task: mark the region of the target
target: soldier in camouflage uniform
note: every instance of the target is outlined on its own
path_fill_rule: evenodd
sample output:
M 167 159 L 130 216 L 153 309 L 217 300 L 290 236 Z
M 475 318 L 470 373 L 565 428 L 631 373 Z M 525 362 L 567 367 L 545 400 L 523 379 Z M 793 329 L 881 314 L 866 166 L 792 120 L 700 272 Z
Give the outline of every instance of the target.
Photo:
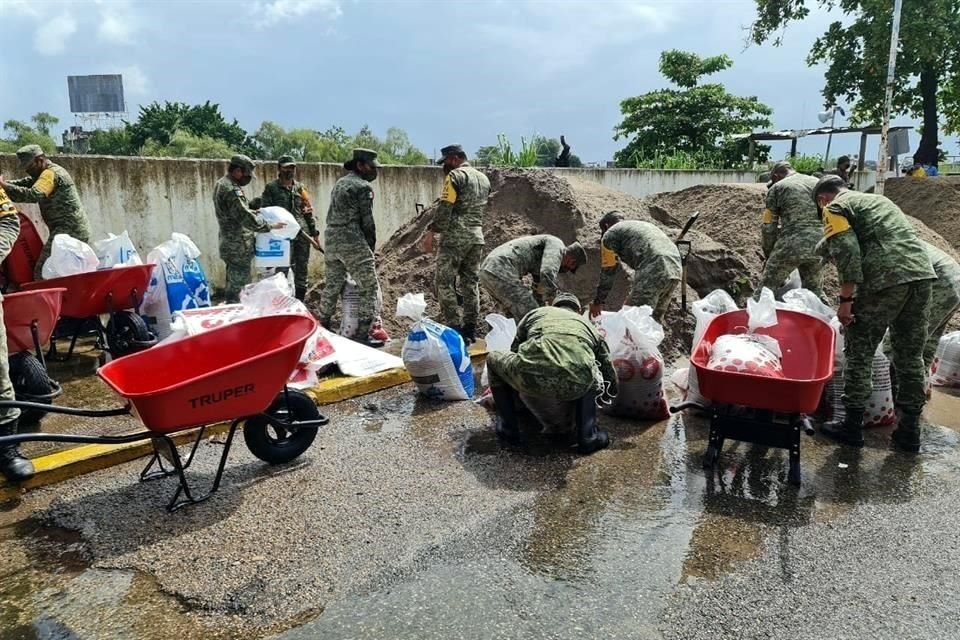
M 20 226 L 17 211 L 3 187 L 0 185 L 0 261 L 4 260 L 9 254 L 19 234 Z M 27 480 L 34 475 L 34 468 L 31 462 L 21 454 L 17 445 L 0 445 L 0 471 L 11 483 Z M 12 401 L 16 399 L 9 373 L 8 353 L 2 306 L 0 304 L 0 401 Z M 0 436 L 12 436 L 18 434 L 20 410 L 15 408 L 0 408 Z
M 371 326 L 375 320 L 377 295 L 379 288 L 375 266 L 376 229 L 373 214 L 374 193 L 370 184 L 377 176 L 379 165 L 376 152 L 366 149 L 354 149 L 352 159 L 343 164 L 349 173 L 339 179 L 332 190 L 325 231 L 325 282 L 319 309 L 320 321 L 328 330 L 348 274 L 354 278 L 360 290 L 359 322 L 355 340 L 369 346 L 378 347 L 384 343 L 371 335 Z
M 899 425 L 892 435 L 893 445 L 914 453 L 920 448 L 920 417 L 926 400 L 923 355 L 929 322 L 931 291 L 936 275 L 920 240 L 907 218 L 893 202 L 882 196 L 848 191 L 842 177 L 824 176 L 815 187 L 814 196 L 823 216 L 823 238 L 816 249 L 836 264 L 841 285 L 838 318 L 845 327 L 844 405 L 847 413 L 844 421 L 824 424 L 822 431 L 830 437 L 853 446 L 863 446 L 862 424 L 865 407 L 871 392 L 872 364 L 875 352 L 888 328 L 891 336 L 893 365 L 898 373 L 899 393 L 895 403 L 900 413 Z
M 582 317 L 580 303 L 572 294 L 561 292 L 556 295 L 552 306 L 537 308 L 526 315 L 520 323 L 510 351 L 489 353 L 487 360 L 490 386 L 497 412 L 496 434 L 505 442 L 515 444 L 521 439 L 514 407 L 520 393 L 536 397 L 576 403 L 578 449 L 586 455 L 609 446 L 608 433 L 597 430 L 596 413 L 598 397 L 605 395 L 616 397 L 618 382 L 606 342 L 591 324 Z
M 654 319 L 662 323 L 669 306 L 673 293 L 681 278 L 681 264 L 679 252 L 674 242 L 662 231 L 652 223 L 640 221 L 626 221 L 620 211 L 610 211 L 601 218 L 601 272 L 595 298 L 590 307 L 591 318 L 599 316 L 613 285 L 621 261 L 634 270 L 632 289 L 625 304 L 633 306 L 649 305 L 652 309 Z
M 931 244 L 922 242 L 938 279 L 932 285 L 928 330 L 928 337 L 923 354 L 925 370 L 929 371 L 940 340 L 944 333 L 949 322 L 960 308 L 960 264 L 947 254 Z
M 274 227 L 281 227 L 284 223 L 278 223 L 272 227 L 254 210 L 250 208 L 242 188 L 251 182 L 254 170 L 254 163 L 248 156 L 238 154 L 231 158 L 227 174 L 216 182 L 213 199 L 219 230 L 219 253 L 226 267 L 226 302 L 234 303 L 239 301 L 239 295 L 244 286 L 251 282 L 251 261 L 254 255 L 255 233 L 268 231 Z
M 303 302 L 307 289 L 308 267 L 311 246 L 320 250 L 319 237 L 310 196 L 302 183 L 296 180 L 296 164 L 292 156 L 284 155 L 278 161 L 278 178 L 266 185 L 259 202 L 260 206 L 281 206 L 293 215 L 302 229 L 299 235 L 291 241 L 291 258 L 295 287 L 295 297 Z M 285 273 L 287 269 L 277 269 Z
M 90 241 L 90 226 L 73 179 L 64 168 L 51 162 L 38 145 L 26 145 L 16 152 L 22 169 L 30 176 L 26 178 L 5 182 L 0 175 L 0 187 L 4 187 L 10 199 L 15 202 L 38 203 L 43 220 L 49 231 L 48 239 L 35 266 L 34 275 L 35 280 L 41 280 L 42 266 L 50 255 L 54 237 L 59 234 L 65 234 L 86 243 Z
M 490 190 L 490 184 L 486 175 L 469 165 L 461 145 L 451 145 L 441 149 L 442 160 L 438 163 L 443 165 L 446 176 L 437 211 L 429 230 L 442 234 L 437 261 L 436 282 L 437 295 L 444 323 L 459 331 L 468 344 L 476 340 L 476 326 L 479 314 L 479 270 L 484 243 L 482 221 Z M 461 315 L 457 297 L 457 282 L 463 301 L 463 311 Z
M 479 278 L 486 291 L 518 321 L 530 311 L 542 305 L 536 296 L 521 280 L 526 275 L 531 275 L 538 294 L 548 306 L 558 291 L 557 278 L 559 273 L 568 272 L 575 273 L 578 267 L 586 263 L 587 259 L 585 251 L 577 241 L 566 247 L 561 240 L 551 235 L 534 235 L 521 237 L 503 244 L 491 251 L 481 264 Z
M 812 198 L 813 190 L 818 182 L 817 178 L 796 173 L 788 162 L 780 162 L 775 165 L 771 172 L 771 185 L 766 196 L 766 208 L 763 212 L 761 234 L 763 251 L 766 258 L 760 286 L 768 288 L 779 298 L 785 282 L 795 268 L 799 271 L 803 286 L 823 299 L 821 267 L 821 259 L 814 250 L 822 235 L 819 212 Z

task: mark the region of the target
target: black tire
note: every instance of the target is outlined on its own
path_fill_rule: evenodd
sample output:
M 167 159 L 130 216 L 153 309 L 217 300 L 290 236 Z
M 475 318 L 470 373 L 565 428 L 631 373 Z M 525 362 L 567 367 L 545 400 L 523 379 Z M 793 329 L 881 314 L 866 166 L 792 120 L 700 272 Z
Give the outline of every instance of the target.
M 156 336 L 150 332 L 144 320 L 136 313 L 129 311 L 122 311 L 113 313 L 106 329 L 111 356 L 120 357 L 144 350 L 156 344 L 157 340 Z
M 297 458 L 311 446 L 317 435 L 317 427 L 295 428 L 283 428 L 272 425 L 262 416 L 255 416 L 246 420 L 244 427 L 244 438 L 249 451 L 259 459 L 270 464 L 281 464 L 289 462 Z M 290 390 L 285 393 L 281 392 L 265 412 L 272 417 L 288 421 L 306 421 L 321 420 L 322 416 L 314 402 L 304 393 L 294 390 Z
M 40 362 L 32 353 L 26 352 L 11 355 L 8 360 L 10 376 L 17 400 L 35 402 L 47 404 L 52 404 L 52 400 L 60 389 L 59 385 L 49 378 L 46 370 Z M 22 409 L 20 419 L 20 426 L 29 427 L 38 425 L 47 412 L 35 409 Z

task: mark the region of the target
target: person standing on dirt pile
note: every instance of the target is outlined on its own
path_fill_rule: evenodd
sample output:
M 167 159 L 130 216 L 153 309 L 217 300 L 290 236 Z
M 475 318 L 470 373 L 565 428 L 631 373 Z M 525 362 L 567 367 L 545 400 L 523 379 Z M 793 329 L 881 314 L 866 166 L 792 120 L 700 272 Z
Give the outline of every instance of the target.
M 820 215 L 811 195 L 819 179 L 798 173 L 786 162 L 778 162 L 771 171 L 771 185 L 767 192 L 761 227 L 762 250 L 766 258 L 759 288 L 767 287 L 779 298 L 785 282 L 794 269 L 798 270 L 804 287 L 810 290 L 823 299 L 821 258 L 814 251 L 822 235 Z
M 849 156 L 844 155 L 837 159 L 837 165 L 834 174 L 842 178 L 844 182 L 848 187 L 852 187 L 851 174 L 851 161 Z
M 436 271 L 436 289 L 442 317 L 445 324 L 457 330 L 468 344 L 476 341 L 476 327 L 479 315 L 479 271 L 484 243 L 482 223 L 490 191 L 490 183 L 486 175 L 469 165 L 466 154 L 460 145 L 449 145 L 441 149 L 441 163 L 446 175 L 437 211 L 429 229 L 441 235 Z M 458 280 L 462 303 L 462 317 L 457 295 Z
M 20 228 L 18 213 L 4 187 L 0 184 L 0 261 L 4 260 L 10 253 L 19 234 Z M 34 468 L 31 462 L 21 454 L 17 445 L 0 445 L 0 472 L 11 482 L 20 482 L 30 479 L 34 474 Z M 12 401 L 16 399 L 12 382 L 9 374 L 8 353 L 5 327 L 3 321 L 3 309 L 0 303 L 0 401 Z M 0 413 L 0 436 L 11 436 L 18 434 L 20 410 L 15 408 L 1 408 Z
M 575 273 L 578 268 L 587 262 L 586 252 L 577 241 L 566 247 L 560 239 L 550 235 L 534 235 L 521 237 L 503 244 L 491 251 L 481 264 L 479 278 L 485 290 L 518 321 L 529 312 L 545 303 L 550 306 L 558 291 L 557 278 L 559 273 L 568 272 Z M 542 301 L 521 281 L 526 274 L 532 275 L 535 286 L 539 289 Z
M 349 172 L 337 181 L 331 193 L 331 200 L 326 219 L 325 240 L 325 281 L 319 308 L 319 318 L 322 325 L 329 330 L 334 313 L 348 274 L 353 277 L 359 287 L 359 323 L 354 340 L 371 347 L 380 347 L 384 344 L 370 333 L 376 314 L 377 294 L 379 287 L 375 266 L 376 229 L 373 214 L 374 193 L 370 183 L 377 179 L 379 164 L 376 151 L 359 148 L 353 150 L 352 158 L 343 165 Z
M 15 202 L 38 203 L 43 220 L 49 231 L 49 236 L 35 265 L 34 278 L 40 280 L 43 265 L 50 255 L 54 237 L 59 234 L 65 234 L 86 243 L 90 241 L 90 225 L 72 177 L 64 168 L 50 161 L 38 144 L 22 146 L 16 153 L 21 167 L 29 177 L 6 182 L 0 174 L 0 188 L 4 188 L 9 198 Z
M 491 352 L 487 358 L 489 381 L 497 412 L 496 431 L 499 438 L 507 444 L 518 444 L 521 439 L 515 408 L 519 393 L 562 402 L 575 402 L 576 438 L 581 453 L 589 454 L 609 446 L 609 437 L 606 432 L 597 430 L 596 412 L 598 398 L 604 396 L 615 397 L 618 391 L 618 382 L 606 342 L 589 322 L 582 318 L 579 300 L 573 294 L 562 292 L 556 295 L 552 306 L 538 308 L 527 314 L 519 324 L 516 337 L 509 352 Z
M 653 311 L 653 318 L 658 322 L 662 323 L 669 306 L 673 293 L 680 281 L 682 273 L 680 255 L 675 243 L 662 231 L 652 223 L 642 221 L 624 220 L 624 215 L 618 211 L 609 211 L 599 221 L 602 236 L 600 251 L 601 271 L 594 301 L 590 305 L 590 317 L 598 317 L 613 286 L 621 261 L 634 270 L 633 284 L 625 304 L 633 306 L 649 305 Z
M 565 138 L 562 134 L 560 137 L 560 142 L 562 146 L 562 150 L 559 156 L 555 159 L 554 166 L 557 167 L 565 168 L 570 166 L 571 147 L 566 142 Z
M 227 174 L 218 180 L 215 186 L 213 197 L 215 212 L 219 227 L 219 252 L 226 268 L 226 282 L 225 295 L 227 304 L 238 302 L 240 292 L 251 280 L 251 262 L 254 254 L 255 232 L 267 232 L 272 228 L 281 228 L 285 223 L 268 224 L 255 210 L 250 208 L 242 187 L 247 185 L 252 179 L 254 171 L 254 163 L 249 157 L 239 154 L 232 157 L 229 164 Z
M 309 194 L 302 183 L 296 180 L 297 164 L 291 155 L 283 155 L 278 161 L 278 178 L 266 185 L 259 202 L 259 206 L 281 206 L 294 216 L 301 228 L 300 234 L 291 241 L 291 262 L 294 275 L 295 295 L 298 300 L 303 301 L 307 290 L 308 267 L 311 246 L 320 251 L 319 234 L 316 225 L 313 208 Z M 277 270 L 286 274 L 286 268 Z
M 824 176 L 815 187 L 813 197 L 822 210 L 823 237 L 816 250 L 836 263 L 841 283 L 838 316 L 845 329 L 844 405 L 846 410 L 845 421 L 824 423 L 822 432 L 829 437 L 852 446 L 863 446 L 862 424 L 865 407 L 871 392 L 872 363 L 876 349 L 889 328 L 892 347 L 892 363 L 897 372 L 899 391 L 896 403 L 900 415 L 898 428 L 892 434 L 893 445 L 913 453 L 920 449 L 920 420 L 925 401 L 923 353 L 927 337 L 932 287 L 936 276 L 928 255 L 914 229 L 901 210 L 885 196 L 849 191 L 840 176 Z

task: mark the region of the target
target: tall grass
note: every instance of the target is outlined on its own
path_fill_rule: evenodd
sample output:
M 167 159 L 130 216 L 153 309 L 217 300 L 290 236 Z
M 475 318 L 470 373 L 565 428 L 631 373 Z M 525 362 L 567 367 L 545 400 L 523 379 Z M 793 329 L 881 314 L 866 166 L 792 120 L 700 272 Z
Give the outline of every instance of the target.
M 490 157 L 491 163 L 500 166 L 523 167 L 533 167 L 537 165 L 538 157 L 537 150 L 533 142 L 534 137 L 528 142 L 526 138 L 521 137 L 521 147 L 519 153 L 515 152 L 508 138 L 503 134 L 498 134 L 497 139 L 497 152 Z

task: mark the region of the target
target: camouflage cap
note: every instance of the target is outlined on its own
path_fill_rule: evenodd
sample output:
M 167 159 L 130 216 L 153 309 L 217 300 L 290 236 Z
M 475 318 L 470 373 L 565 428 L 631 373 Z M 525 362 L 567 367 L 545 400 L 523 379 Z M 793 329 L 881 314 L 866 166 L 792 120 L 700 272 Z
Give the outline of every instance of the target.
M 812 198 L 816 204 L 819 196 L 823 191 L 830 191 L 832 192 L 836 190 L 846 188 L 846 183 L 840 176 L 834 175 L 825 175 L 819 180 L 814 189 Z
M 775 163 L 771 169 L 770 174 L 772 176 L 783 176 L 787 175 L 794 170 L 790 162 L 784 161 L 779 162 Z
M 379 167 L 381 166 L 377 158 L 378 156 L 377 152 L 369 149 L 359 148 L 353 149 L 353 150 L 351 159 L 344 163 L 344 168 L 348 170 L 353 170 L 355 167 L 357 162 L 364 162 L 374 167 Z
M 587 263 L 587 253 L 579 242 L 574 242 L 566 247 L 565 253 L 568 255 L 572 255 L 575 259 L 576 263 L 574 267 L 571 271 L 575 273 L 577 269 Z
M 601 228 L 605 227 L 609 228 L 619 222 L 623 221 L 625 217 L 623 213 L 617 210 L 612 210 L 603 215 L 599 221 Z
M 561 291 L 556 294 L 553 301 L 552 306 L 569 308 L 579 314 L 581 311 L 581 305 L 577 296 L 571 293 Z
M 255 164 L 251 158 L 242 154 L 236 154 L 230 158 L 230 165 L 240 167 L 251 173 L 253 173 L 255 169 Z
M 443 164 L 443 159 L 447 157 L 452 155 L 461 156 L 461 155 L 465 156 L 465 153 L 461 145 L 457 144 L 453 144 L 444 147 L 440 149 L 441 158 L 437 162 L 438 165 Z
M 38 157 L 45 155 L 45 153 L 39 145 L 35 144 L 31 144 L 19 148 L 16 153 L 21 169 L 24 169 L 28 166 Z
M 289 155 L 282 155 L 278 160 L 278 166 L 282 167 L 291 166 L 296 166 L 297 163 L 293 157 Z

